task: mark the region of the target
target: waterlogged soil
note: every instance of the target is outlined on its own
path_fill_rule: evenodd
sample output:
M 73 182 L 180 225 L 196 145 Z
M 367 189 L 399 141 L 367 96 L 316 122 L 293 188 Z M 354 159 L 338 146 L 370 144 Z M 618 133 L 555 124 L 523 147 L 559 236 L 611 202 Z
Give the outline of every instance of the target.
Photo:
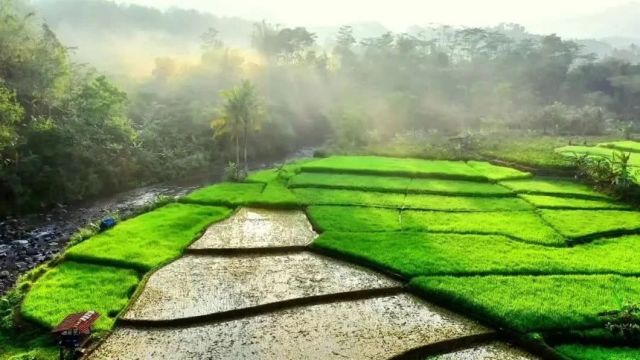
M 386 359 L 417 347 L 466 336 L 490 333 L 489 329 L 445 310 L 424 302 L 411 295 L 398 295 L 353 301 L 332 303 L 289 309 L 242 319 L 201 326 L 159 329 L 129 328 L 119 328 L 88 358 L 93 359 Z
M 539 358 L 524 352 L 507 344 L 495 342 L 490 344 L 477 346 L 472 348 L 459 351 L 443 355 L 428 358 L 428 360 L 538 360 Z
M 191 245 L 190 249 L 235 249 L 304 246 L 311 244 L 317 236 L 303 211 L 279 211 L 258 209 L 242 208 L 233 216 L 226 220 L 211 226 L 200 239 Z
M 369 289 L 397 287 L 399 283 L 371 271 L 307 252 L 284 255 L 254 255 L 211 257 L 207 256 L 186 256 L 164 267 L 152 275 L 143 291 L 124 318 L 138 320 L 165 320 L 192 317 L 239 309 L 286 300 Z

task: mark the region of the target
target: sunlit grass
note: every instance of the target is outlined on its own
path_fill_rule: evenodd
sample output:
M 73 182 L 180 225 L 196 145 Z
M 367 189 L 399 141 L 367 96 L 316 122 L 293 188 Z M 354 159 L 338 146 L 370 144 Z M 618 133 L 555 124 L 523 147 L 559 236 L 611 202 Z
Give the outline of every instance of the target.
M 640 295 L 640 280 L 635 277 L 625 277 L 613 275 L 575 275 L 571 276 L 510 276 L 442 277 L 419 277 L 411 281 L 410 285 L 430 297 L 437 298 L 458 308 L 512 329 L 529 332 L 539 330 L 602 327 L 606 320 L 597 314 L 604 312 L 619 309 L 626 303 L 635 301 Z
M 401 230 L 400 215 L 400 210 L 363 207 L 316 206 L 310 206 L 307 212 L 317 231 L 365 231 L 369 232 L 384 231 L 397 231 Z
M 640 275 L 640 264 L 637 260 L 637 254 L 640 250 L 640 236 L 632 235 L 613 239 L 601 240 L 573 247 L 553 247 L 531 244 L 496 235 L 472 235 L 436 233 L 388 232 L 374 232 L 366 233 L 329 231 L 324 233 L 315 241 L 314 246 L 354 259 L 365 261 L 409 278 L 424 275 L 467 275 L 482 274 L 486 275 L 499 274 L 524 275 L 531 274 L 602 274 L 607 273 L 631 275 Z
M 535 179 L 529 179 L 509 181 L 501 181 L 500 184 L 520 194 L 556 195 L 563 195 L 569 197 L 602 198 L 610 198 L 606 195 L 595 191 L 590 187 L 588 185 L 576 182 L 557 179 L 537 178 Z
M 600 234 L 620 232 L 640 231 L 640 212 L 630 211 L 604 210 L 541 210 L 540 212 L 543 218 L 562 234 L 567 237 L 574 238 L 578 238 L 595 234 Z
M 549 209 L 590 209 L 597 210 L 595 209 L 605 210 L 626 209 L 630 209 L 630 206 L 622 203 L 616 203 L 612 200 L 604 199 L 591 199 L 571 198 L 540 195 L 520 195 L 523 199 L 532 204 L 538 208 Z
M 605 347 L 596 345 L 574 344 L 567 344 L 565 345 L 561 345 L 556 348 L 559 352 L 573 359 L 580 360 L 635 360 L 640 359 L 640 348 L 620 347 Z
M 66 254 L 66 258 L 73 260 L 87 262 L 128 267 L 146 271 L 165 263 L 179 256 L 186 247 L 210 224 L 226 217 L 230 214 L 231 210 L 226 208 L 199 205 L 177 204 L 170 204 L 119 224 L 114 228 L 91 238 L 71 248 Z
M 421 177 L 434 177 L 460 179 L 466 179 L 482 181 L 486 180 L 486 177 L 480 174 L 464 162 L 458 161 L 407 159 L 392 158 L 372 156 L 334 156 L 327 158 L 318 160 L 307 163 L 302 166 L 303 171 L 313 172 L 334 173 L 344 173 L 398 176 Z
M 496 181 L 503 180 L 520 179 L 533 177 L 530 173 L 520 171 L 516 169 L 494 165 L 488 162 L 473 161 L 469 161 L 468 164 L 477 172 L 488 179 Z
M 183 202 L 210 205 L 237 206 L 249 203 L 259 198 L 266 185 L 262 183 L 221 183 L 202 188 L 194 191 L 180 200 Z
M 39 279 L 28 293 L 21 307 L 21 314 L 26 318 L 49 328 L 54 327 L 68 315 L 73 313 L 93 310 L 99 312 L 100 316 L 95 325 L 95 330 L 107 330 L 111 328 L 115 320 L 116 315 L 127 305 L 128 301 L 139 281 L 137 273 L 132 270 L 70 262 L 65 262 L 50 270 Z
M 403 230 L 418 231 L 447 232 L 471 234 L 495 234 L 508 236 L 539 244 L 561 246 L 565 244 L 563 237 L 547 224 L 536 213 L 527 211 L 513 212 L 484 212 L 462 213 L 418 211 L 403 211 L 402 216 L 402 226 Z

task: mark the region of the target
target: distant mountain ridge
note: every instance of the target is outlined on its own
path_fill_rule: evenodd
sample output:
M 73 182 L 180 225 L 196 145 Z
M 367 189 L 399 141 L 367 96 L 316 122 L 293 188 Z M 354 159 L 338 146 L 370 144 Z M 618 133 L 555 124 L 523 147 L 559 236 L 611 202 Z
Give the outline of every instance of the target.
M 640 2 L 629 2 L 629 3 L 617 6 L 611 7 L 605 10 L 594 14 L 583 16 L 567 16 L 554 20 L 529 25 L 528 28 L 534 32 L 551 33 L 556 33 L 564 37 L 579 38 L 583 39 L 590 38 L 603 40 L 617 47 L 625 47 L 634 42 L 640 44 Z

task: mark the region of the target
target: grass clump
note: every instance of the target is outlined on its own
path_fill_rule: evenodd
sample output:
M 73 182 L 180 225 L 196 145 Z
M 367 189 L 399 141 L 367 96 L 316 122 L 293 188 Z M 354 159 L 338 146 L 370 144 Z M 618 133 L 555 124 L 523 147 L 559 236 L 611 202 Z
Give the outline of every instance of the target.
M 545 223 L 535 212 L 486 212 L 460 213 L 417 211 L 403 211 L 402 216 L 402 226 L 404 230 L 417 231 L 444 232 L 471 234 L 490 234 L 503 235 L 520 239 L 529 242 L 547 245 L 561 246 L 565 244 L 564 238 L 552 228 Z
M 72 313 L 93 310 L 98 311 L 101 315 L 95 325 L 95 330 L 109 330 L 113 325 L 116 316 L 127 304 L 130 297 L 139 281 L 137 273 L 132 270 L 71 262 L 64 262 L 50 270 L 34 283 L 33 287 L 27 294 L 21 307 L 21 316 L 49 328 L 53 328 L 68 315 Z
M 640 359 L 640 348 L 620 347 L 605 347 L 596 345 L 574 344 L 566 344 L 555 347 L 562 354 L 576 360 L 609 360 L 613 359 L 618 360 L 635 360 Z
M 404 177 L 392 177 L 365 175 L 341 174 L 319 173 L 305 173 L 303 172 L 291 179 L 289 183 L 289 187 L 294 188 L 310 188 L 308 187 L 320 188 L 373 191 L 380 192 L 394 192 L 405 193 L 412 179 Z
M 465 196 L 512 196 L 513 192 L 506 188 L 492 183 L 475 182 L 471 181 L 456 180 L 424 179 L 417 178 L 411 180 L 407 190 L 408 193 L 421 194 L 419 193 L 432 194 L 452 195 Z
M 571 238 L 578 238 L 597 235 L 634 232 L 640 229 L 640 213 L 631 211 L 605 210 L 540 210 L 542 217 L 564 236 Z
M 472 197 L 452 196 L 430 195 L 407 195 L 404 204 L 404 208 L 411 209 L 436 210 L 441 211 L 512 211 L 518 211 L 533 210 L 532 206 L 523 200 L 515 197 Z
M 235 206 L 247 204 L 259 198 L 265 187 L 264 183 L 221 183 L 199 189 L 182 198 L 181 202 L 209 205 Z
M 316 206 L 310 206 L 307 212 L 316 230 L 323 232 L 326 231 L 341 231 L 345 232 L 352 231 L 363 231 L 367 232 L 388 231 L 397 231 L 401 230 L 400 217 L 400 210 L 363 207 Z
M 571 276 L 526 276 L 420 277 L 411 280 L 410 285 L 427 295 L 441 299 L 500 325 L 525 332 L 574 328 L 597 327 L 603 326 L 605 320 L 597 314 L 614 309 L 620 308 L 624 302 L 636 299 L 640 296 L 640 280 L 634 277 L 625 277 L 614 275 L 573 275 Z
M 603 198 L 609 198 L 608 196 L 597 192 L 587 185 L 581 183 L 556 179 L 551 179 L 538 178 L 534 179 L 507 181 L 500 182 L 500 185 L 504 186 L 520 194 L 553 195 L 558 195 L 570 197 L 579 197 L 600 199 Z
M 630 209 L 628 205 L 618 203 L 605 199 L 598 200 L 594 199 L 569 198 L 541 195 L 521 195 L 522 198 L 528 202 L 539 208 L 546 209 L 590 209 L 594 210 L 599 209 L 603 210 L 612 209 Z
M 180 256 L 185 247 L 203 231 L 207 225 L 224 218 L 230 214 L 231 210 L 227 208 L 197 205 L 181 204 L 171 204 L 123 222 L 114 228 L 93 237 L 69 249 L 66 254 L 66 258 L 72 260 L 118 266 L 130 267 L 144 271 L 154 268 Z
M 519 179 L 523 179 L 532 177 L 532 174 L 525 172 L 520 171 L 512 168 L 494 165 L 488 162 L 474 161 L 470 161 L 466 163 L 483 176 L 490 180 L 497 181 L 504 180 Z
M 373 156 L 333 156 L 310 162 L 302 166 L 302 170 L 307 172 L 340 173 L 402 176 L 417 177 L 432 177 L 456 179 L 467 179 L 481 181 L 486 181 L 487 178 L 478 173 L 466 163 L 459 161 L 408 159 L 392 158 Z
M 498 235 L 473 235 L 442 233 L 382 232 L 373 233 L 339 232 L 324 232 L 315 242 L 313 246 L 353 259 L 367 262 L 376 266 L 407 277 L 435 275 L 526 275 L 563 274 L 603 274 L 640 275 L 640 265 L 636 255 L 640 249 L 640 236 L 633 235 L 612 239 L 598 240 L 591 243 L 573 247 L 548 247 L 517 241 Z

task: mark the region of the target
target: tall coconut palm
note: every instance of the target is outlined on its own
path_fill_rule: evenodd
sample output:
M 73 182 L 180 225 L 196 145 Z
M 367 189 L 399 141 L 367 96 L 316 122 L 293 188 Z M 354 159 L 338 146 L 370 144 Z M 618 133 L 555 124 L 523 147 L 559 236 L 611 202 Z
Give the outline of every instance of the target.
M 212 123 L 216 137 L 228 135 L 231 139 L 235 146 L 236 165 L 240 165 L 240 140 L 242 137 L 243 159 L 243 166 L 246 173 L 248 171 L 247 152 L 249 133 L 258 129 L 263 118 L 263 105 L 253 84 L 249 81 L 245 79 L 241 84 L 221 93 L 223 104 L 219 111 L 219 116 Z

